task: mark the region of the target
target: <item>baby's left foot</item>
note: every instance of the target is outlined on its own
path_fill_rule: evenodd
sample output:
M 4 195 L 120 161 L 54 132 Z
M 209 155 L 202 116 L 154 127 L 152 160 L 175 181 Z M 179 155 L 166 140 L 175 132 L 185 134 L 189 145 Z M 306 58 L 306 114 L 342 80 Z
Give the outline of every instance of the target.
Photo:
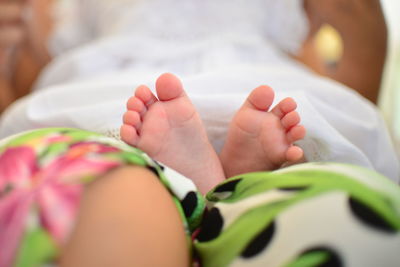
M 226 177 L 230 177 L 244 173 L 271 170 L 277 169 L 287 162 L 295 162 L 299 160 L 303 157 L 303 149 L 293 145 L 294 142 L 304 138 L 306 132 L 304 127 L 299 125 L 300 119 L 299 115 L 295 110 L 297 106 L 296 102 L 292 98 L 287 98 L 278 103 L 270 112 L 269 110 L 274 98 L 274 93 L 272 89 L 266 86 L 260 86 L 253 91 L 236 115 L 231 123 L 227 139 L 220 155 L 220 159 L 224 169 Z

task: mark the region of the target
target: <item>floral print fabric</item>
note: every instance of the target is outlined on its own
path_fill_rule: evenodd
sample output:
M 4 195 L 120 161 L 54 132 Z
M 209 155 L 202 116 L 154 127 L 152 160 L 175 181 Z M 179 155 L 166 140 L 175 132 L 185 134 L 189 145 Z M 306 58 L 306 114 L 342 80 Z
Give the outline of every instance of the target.
M 0 146 L 0 267 L 11 266 L 37 266 L 51 262 L 57 258 L 59 249 L 66 240 L 72 227 L 82 193 L 85 185 L 94 179 L 110 170 L 123 165 L 132 164 L 151 168 L 159 177 L 164 186 L 170 186 L 168 179 L 164 176 L 160 165 L 152 160 L 143 152 L 112 139 L 93 133 L 71 129 L 44 129 L 26 133 L 10 139 L 7 143 Z M 187 223 L 181 207 L 179 207 L 184 222 Z

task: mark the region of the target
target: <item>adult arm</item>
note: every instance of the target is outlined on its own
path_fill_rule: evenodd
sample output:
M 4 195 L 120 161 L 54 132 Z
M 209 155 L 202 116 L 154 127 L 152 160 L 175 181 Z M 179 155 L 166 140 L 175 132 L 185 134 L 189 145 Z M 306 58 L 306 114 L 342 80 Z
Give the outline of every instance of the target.
M 387 27 L 381 5 L 379 0 L 305 0 L 305 7 L 310 20 L 311 28 L 315 30 L 316 28 L 325 23 L 329 24 L 337 30 L 342 37 L 344 49 L 342 57 L 334 67 L 325 67 L 321 70 L 321 65 L 318 66 L 319 72 L 340 82 L 356 90 L 362 95 L 376 104 L 378 97 L 386 58 L 388 37 Z
M 43 67 L 51 60 L 45 44 L 50 33 L 52 24 L 50 13 L 50 6 L 53 0 L 18 0 L 14 1 L 10 0 L 0 0 L 0 94 L 1 98 L 0 103 L 0 113 L 10 104 L 16 99 L 29 93 L 32 86 Z

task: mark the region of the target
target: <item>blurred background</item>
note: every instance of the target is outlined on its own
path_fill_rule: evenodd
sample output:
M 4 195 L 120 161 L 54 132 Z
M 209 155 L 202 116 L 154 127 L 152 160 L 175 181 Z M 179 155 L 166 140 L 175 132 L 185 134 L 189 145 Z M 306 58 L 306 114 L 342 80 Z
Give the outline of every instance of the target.
M 400 156 L 400 0 L 381 0 L 385 12 L 390 35 L 387 65 L 385 71 L 384 82 L 383 80 L 381 94 L 379 100 L 379 105 L 393 135 L 399 154 Z M 326 61 L 334 62 L 340 57 L 342 49 L 341 41 L 339 36 L 335 30 L 328 26 L 324 26 L 319 35 L 317 41 L 318 48 L 320 53 Z
M 397 144 L 398 151 L 400 151 L 400 1 L 396 0 L 383 0 L 385 11 L 387 15 L 388 24 L 391 35 L 388 65 L 386 70 L 385 79 L 383 86 L 383 94 L 380 101 L 380 105 L 393 130 Z

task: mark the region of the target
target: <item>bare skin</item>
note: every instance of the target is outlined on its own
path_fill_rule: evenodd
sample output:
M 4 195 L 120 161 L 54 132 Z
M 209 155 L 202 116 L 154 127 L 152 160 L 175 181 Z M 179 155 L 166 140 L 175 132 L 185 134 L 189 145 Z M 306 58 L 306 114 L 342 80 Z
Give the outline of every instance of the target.
M 156 85 L 158 98 L 153 95 L 147 87 L 141 85 L 136 91 L 135 96 L 129 99 L 127 105 L 128 109 L 123 118 L 124 124 L 121 128 L 121 137 L 125 142 L 142 150 L 154 158 L 192 179 L 203 194 L 228 177 L 238 174 L 255 171 L 264 171 L 278 169 L 283 163 L 296 161 L 302 158 L 303 152 L 300 148 L 292 145 L 296 141 L 302 139 L 306 133 L 303 126 L 298 125 L 300 118 L 296 110 L 296 103 L 290 98 L 284 100 L 268 112 L 274 97 L 274 93 L 271 88 L 264 86 L 255 89 L 233 120 L 226 143 L 219 158 L 210 144 L 199 116 L 184 92 L 180 81 L 174 76 L 170 74 L 164 74 L 157 81 Z
M 266 86 L 260 86 L 253 91 L 233 119 L 230 125 L 227 139 L 221 152 L 220 157 L 226 176 L 230 177 L 241 174 L 250 172 L 274 170 L 279 168 L 284 164 L 299 161 L 303 156 L 303 149 L 292 144 L 304 137 L 306 131 L 304 126 L 299 125 L 300 119 L 299 115 L 295 110 L 297 106 L 295 101 L 291 98 L 287 98 L 283 100 L 271 109 L 271 105 L 274 98 L 274 93 L 272 89 Z
M 128 100 L 127 107 L 128 109 L 124 116 L 123 120 L 124 124 L 121 128 L 121 137 L 125 142 L 142 150 L 150 156 L 192 179 L 202 193 L 206 193 L 212 188 L 225 179 L 222 167 L 217 155 L 209 141 L 200 117 L 184 91 L 181 83 L 175 76 L 167 73 L 159 77 L 156 83 L 157 97 L 153 95 L 149 88 L 141 86 L 137 89 L 135 95 Z
M 3 77 L 0 77 L 0 113 L 16 99 L 13 92 L 10 87 L 9 82 L 8 80 Z
M 47 50 L 46 45 L 53 23 L 50 14 L 50 10 L 53 0 L 0 0 L 0 95 L 5 97 L 0 102 L 0 113 L 10 104 L 15 100 L 29 93 L 33 83 L 34 83 L 43 67 L 50 61 L 50 56 Z
M 377 103 L 387 52 L 387 43 L 388 37 L 387 28 L 381 5 L 379 0 L 305 0 L 305 6 L 310 22 L 310 34 L 298 58 L 312 68 L 318 73 L 332 78 L 352 88 L 374 103 Z M 312 45 L 314 36 L 322 24 L 329 24 L 339 32 L 342 38 L 344 49 L 342 57 L 334 68 L 325 66 L 326 65 L 317 62 L 318 60 L 315 55 L 313 44 Z
M 60 266 L 65 267 L 98 267 L 161 266 L 172 267 L 189 266 L 190 254 L 182 220 L 176 207 L 169 193 L 154 174 L 146 169 L 138 167 L 124 167 L 107 174 L 95 181 L 87 187 L 82 198 L 77 220 L 75 227 L 61 255 Z

